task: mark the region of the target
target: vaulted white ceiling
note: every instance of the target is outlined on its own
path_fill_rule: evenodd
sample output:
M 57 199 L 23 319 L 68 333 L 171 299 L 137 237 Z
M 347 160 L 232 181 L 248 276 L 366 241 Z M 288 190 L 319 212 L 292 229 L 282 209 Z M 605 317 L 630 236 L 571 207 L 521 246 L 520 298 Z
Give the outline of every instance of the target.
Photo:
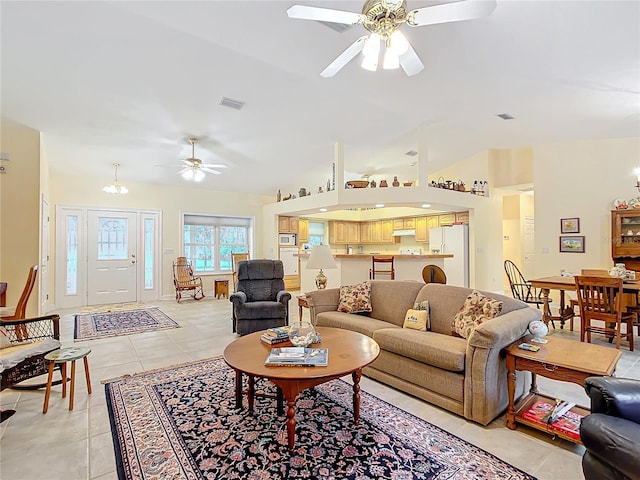
M 416 173 L 407 150 L 419 150 L 431 169 L 437 169 L 487 149 L 528 147 L 536 144 L 566 140 L 640 136 L 640 1 L 546 1 L 498 0 L 497 8 L 489 18 L 415 28 L 401 27 L 426 67 L 420 74 L 408 78 L 401 70 L 368 72 L 355 59 L 333 78 L 324 79 L 318 74 L 365 30 L 360 25 L 339 33 L 318 22 L 289 19 L 285 10 L 294 3 L 360 12 L 363 1 L 234 1 L 49 2 L 1 1 L 1 116 L 44 132 L 49 163 L 54 170 L 112 178 L 112 162 L 120 162 L 120 180 L 178 184 L 184 182 L 170 165 L 190 155 L 188 136 L 204 137 L 195 154 L 205 162 L 229 165 L 221 176 L 207 175 L 203 188 L 274 194 L 277 189 L 292 193 L 302 186 L 314 191 L 330 177 L 336 141 L 345 145 L 347 179 L 370 174 L 414 180 Z M 222 96 L 247 103 L 240 112 L 220 105 Z M 408 1 L 409 9 L 445 2 Z M 517 118 L 505 122 L 496 115 L 506 112 Z

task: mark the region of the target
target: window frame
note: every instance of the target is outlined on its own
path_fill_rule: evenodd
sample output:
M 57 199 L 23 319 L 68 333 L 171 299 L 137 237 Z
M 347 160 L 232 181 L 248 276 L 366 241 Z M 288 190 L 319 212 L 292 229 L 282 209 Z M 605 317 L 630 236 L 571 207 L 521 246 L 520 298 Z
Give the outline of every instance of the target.
M 232 262 L 230 257 L 231 253 L 242 253 L 247 252 L 253 257 L 253 244 L 254 218 L 250 217 L 219 215 L 198 214 L 182 212 L 181 217 L 181 255 L 186 256 L 193 266 L 194 274 L 199 275 L 206 275 L 227 274 L 232 272 Z M 221 229 L 227 227 L 246 228 L 246 243 L 221 243 Z M 187 227 L 196 227 L 199 226 L 211 229 L 212 243 L 187 242 L 186 235 Z M 199 248 L 211 249 L 212 267 L 203 269 L 193 257 L 192 250 Z M 226 266 L 225 255 L 229 256 L 228 268 L 223 268 L 223 262 Z M 189 247 L 191 252 L 186 252 Z M 223 253 L 223 249 L 228 251 Z

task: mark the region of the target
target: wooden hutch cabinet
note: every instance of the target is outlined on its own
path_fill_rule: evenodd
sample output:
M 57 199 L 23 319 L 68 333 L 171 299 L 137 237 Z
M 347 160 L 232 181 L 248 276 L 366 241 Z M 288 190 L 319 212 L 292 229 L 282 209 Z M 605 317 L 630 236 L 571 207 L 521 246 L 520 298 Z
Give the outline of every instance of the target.
M 640 271 L 640 209 L 631 209 L 629 210 L 616 210 L 611 212 L 612 238 L 612 255 L 613 263 L 624 263 L 627 269 L 636 271 Z

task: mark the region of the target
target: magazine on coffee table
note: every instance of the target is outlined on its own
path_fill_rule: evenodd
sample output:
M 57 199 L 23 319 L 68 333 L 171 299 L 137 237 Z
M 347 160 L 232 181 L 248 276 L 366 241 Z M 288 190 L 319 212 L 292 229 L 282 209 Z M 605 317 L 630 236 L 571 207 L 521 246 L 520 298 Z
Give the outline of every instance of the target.
M 304 367 L 327 366 L 328 362 L 328 348 L 322 348 L 286 347 L 277 347 L 272 349 L 265 362 L 265 366 L 300 366 Z

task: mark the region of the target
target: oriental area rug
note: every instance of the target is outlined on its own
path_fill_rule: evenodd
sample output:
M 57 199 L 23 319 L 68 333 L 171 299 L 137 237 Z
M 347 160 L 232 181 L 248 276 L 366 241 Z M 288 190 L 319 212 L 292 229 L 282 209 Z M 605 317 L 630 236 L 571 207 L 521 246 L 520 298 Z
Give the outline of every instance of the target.
M 291 452 L 287 447 L 286 417 L 277 415 L 275 400 L 263 397 L 256 398 L 253 417 L 247 414 L 245 397 L 245 409 L 235 410 L 234 382 L 235 374 L 220 357 L 130 376 L 104 382 L 119 479 L 250 479 L 263 480 L 303 478 L 308 479 L 389 479 L 398 480 L 421 479 L 530 479 L 534 478 L 485 451 L 366 392 L 361 392 L 361 416 L 358 426 L 353 424 L 352 386 L 341 380 L 335 380 L 302 392 L 296 403 L 296 444 Z M 272 389 L 270 382 L 258 380 L 257 393 Z
M 99 312 L 87 314 L 79 314 L 75 316 L 74 339 L 80 341 L 159 330 L 180 327 L 177 323 L 157 307 L 132 310 L 127 311 Z

